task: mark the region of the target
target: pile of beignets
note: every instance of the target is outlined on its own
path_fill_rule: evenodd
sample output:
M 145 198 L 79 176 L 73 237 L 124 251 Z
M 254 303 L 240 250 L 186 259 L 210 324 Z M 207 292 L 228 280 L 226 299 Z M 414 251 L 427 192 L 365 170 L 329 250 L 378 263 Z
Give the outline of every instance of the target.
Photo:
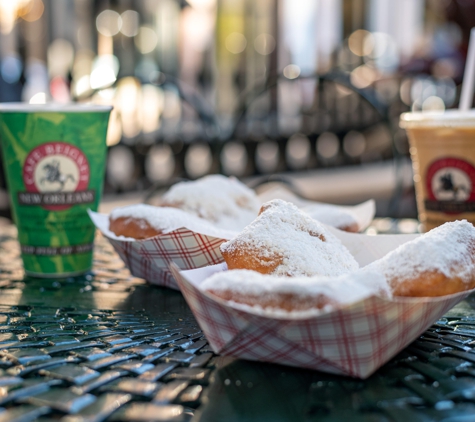
M 169 231 L 172 227 L 177 228 L 192 224 L 212 224 L 215 228 L 224 230 L 239 231 L 255 219 L 261 206 L 255 192 L 235 178 L 218 175 L 210 175 L 194 181 L 176 183 L 163 195 L 160 206 L 155 206 L 140 204 L 114 209 L 109 217 L 109 230 L 118 236 L 130 237 L 136 239 L 146 239 Z
M 398 296 L 413 297 L 435 297 L 457 293 L 475 288 L 475 227 L 465 220 L 447 223 L 399 247 L 382 258 L 362 268 L 344 245 L 325 225 L 313 218 L 311 213 L 288 202 L 276 199 L 261 205 L 254 192 L 236 179 L 213 175 L 191 182 L 183 182 L 174 186 L 164 195 L 160 206 L 137 205 L 114 210 L 110 216 L 110 230 L 119 236 L 145 239 L 165 232 L 174 226 L 212 224 L 219 229 L 234 230 L 233 238 L 221 245 L 221 252 L 229 271 L 216 273 L 200 285 L 202 289 L 221 299 L 245 306 L 276 312 L 298 312 L 314 309 L 318 310 L 343 306 L 374 294 L 389 298 Z
M 138 239 L 144 239 L 159 235 L 181 225 L 186 218 L 196 224 L 211 223 L 216 229 L 235 231 L 241 231 L 257 217 L 261 206 L 261 202 L 255 192 L 237 179 L 220 175 L 209 175 L 194 181 L 186 181 L 175 184 L 164 194 L 158 206 L 139 204 L 124 207 L 113 210 L 110 216 L 110 231 L 117 235 Z M 304 207 L 303 211 L 314 219 L 344 231 L 358 231 L 359 227 L 353 215 L 342 207 L 326 204 L 316 204 Z
M 222 299 L 242 305 L 268 310 L 291 312 L 342 306 L 372 295 L 378 295 L 390 298 L 394 296 L 417 297 L 434 297 L 452 294 L 475 288 L 475 227 L 465 220 L 447 223 L 401 246 L 364 268 L 360 268 L 346 247 L 324 226 L 291 204 L 281 200 L 273 200 L 263 205 L 258 217 L 237 236 L 221 245 L 221 251 L 230 271 L 217 273 L 202 283 L 201 288 Z

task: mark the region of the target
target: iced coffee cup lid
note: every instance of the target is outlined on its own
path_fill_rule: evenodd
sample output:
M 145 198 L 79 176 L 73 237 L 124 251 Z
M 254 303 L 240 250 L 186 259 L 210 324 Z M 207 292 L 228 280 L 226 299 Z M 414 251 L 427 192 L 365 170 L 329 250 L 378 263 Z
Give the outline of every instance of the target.
M 113 106 L 90 104 L 70 103 L 66 104 L 51 103 L 43 104 L 33 104 L 17 102 L 12 102 L 10 103 L 0 103 L 0 113 L 24 113 L 51 112 L 55 113 L 62 112 L 75 113 L 98 112 L 110 112 Z
M 400 127 L 403 128 L 430 127 L 471 127 L 475 126 L 475 109 L 467 111 L 461 111 L 457 109 L 452 109 L 441 112 L 409 112 L 401 114 L 400 119 Z

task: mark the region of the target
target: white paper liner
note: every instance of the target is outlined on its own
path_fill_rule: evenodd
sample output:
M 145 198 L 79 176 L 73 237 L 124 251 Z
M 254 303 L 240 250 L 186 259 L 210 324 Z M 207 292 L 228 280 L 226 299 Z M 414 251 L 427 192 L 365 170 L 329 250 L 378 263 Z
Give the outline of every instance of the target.
M 302 367 L 361 378 L 366 378 L 420 335 L 451 308 L 470 294 L 474 290 L 435 298 L 394 298 L 390 300 L 376 296 L 372 296 L 348 306 L 328 311 L 322 311 L 315 315 L 295 315 L 271 317 L 220 299 L 200 290 L 199 284 L 215 272 L 226 271 L 226 264 L 221 264 L 194 270 L 182 271 L 173 263 L 171 269 L 184 296 L 211 346 L 216 353 L 245 359 L 278 363 L 286 365 Z M 363 266 L 383 256 L 400 245 L 414 238 L 417 235 L 400 235 L 372 236 L 344 233 L 335 229 L 336 236 L 354 253 L 358 262 Z
M 219 229 L 207 224 L 200 226 L 194 225 L 192 230 L 187 227 L 178 227 L 163 234 L 148 239 L 138 240 L 116 235 L 109 230 L 109 216 L 97 213 L 89 210 L 89 215 L 94 224 L 110 242 L 132 274 L 137 277 L 142 278 L 154 284 L 175 289 L 179 288 L 169 269 L 169 264 L 175 261 L 181 268 L 192 269 L 224 262 L 219 248 L 222 243 L 238 234 L 232 231 Z
M 346 212 L 351 215 L 357 224 L 360 232 L 366 229 L 372 221 L 374 217 L 376 209 L 374 200 L 371 199 L 360 204 L 352 206 L 345 206 L 333 205 L 331 206 Z M 284 187 L 275 187 L 264 192 L 258 195 L 259 200 L 263 203 L 275 199 L 281 199 L 292 203 L 300 208 L 311 206 L 317 206 L 319 205 L 326 206 L 330 205 L 324 203 L 302 199 L 289 190 Z

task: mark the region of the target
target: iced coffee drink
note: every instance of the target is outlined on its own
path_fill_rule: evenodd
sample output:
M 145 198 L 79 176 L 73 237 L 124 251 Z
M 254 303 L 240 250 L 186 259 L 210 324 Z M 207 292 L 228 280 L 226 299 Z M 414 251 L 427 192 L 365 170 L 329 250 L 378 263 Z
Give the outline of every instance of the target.
M 444 112 L 432 113 L 415 112 L 401 114 L 400 126 L 405 128 L 409 138 L 411 158 L 413 165 L 417 204 L 419 217 L 425 232 L 448 221 L 463 219 L 475 223 L 475 111 L 448 110 Z

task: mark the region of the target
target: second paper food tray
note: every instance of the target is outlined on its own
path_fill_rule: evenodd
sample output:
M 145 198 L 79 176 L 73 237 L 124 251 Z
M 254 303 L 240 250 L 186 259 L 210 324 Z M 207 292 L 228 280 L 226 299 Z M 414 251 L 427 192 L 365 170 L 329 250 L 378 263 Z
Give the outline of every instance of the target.
M 372 296 L 342 308 L 300 317 L 272 317 L 217 298 L 201 290 L 199 286 L 208 277 L 217 272 L 226 270 L 226 265 L 222 264 L 194 270 L 180 271 L 177 265 L 172 264 L 171 269 L 185 298 L 214 351 L 220 354 L 251 360 L 263 361 L 313 369 L 331 373 L 348 375 L 353 377 L 366 378 L 413 341 L 452 307 L 469 295 L 472 291 L 434 298 L 398 298 L 388 299 Z M 400 245 L 413 239 L 416 235 L 397 235 L 371 236 L 338 232 L 334 232 L 355 257 L 361 267 L 383 256 Z

